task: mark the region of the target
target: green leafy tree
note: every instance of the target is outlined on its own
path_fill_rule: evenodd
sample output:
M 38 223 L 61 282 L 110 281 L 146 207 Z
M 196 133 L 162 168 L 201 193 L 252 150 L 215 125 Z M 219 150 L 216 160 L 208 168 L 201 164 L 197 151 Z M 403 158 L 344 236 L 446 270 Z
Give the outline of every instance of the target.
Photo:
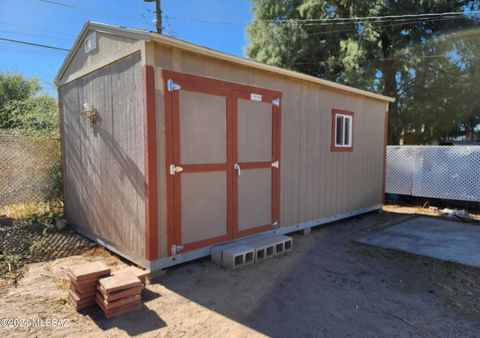
M 470 44 L 478 45 L 477 39 L 451 33 L 478 26 L 478 20 L 470 16 L 458 16 L 454 18 L 438 17 L 423 20 L 405 19 L 401 21 L 367 20 L 339 24 L 331 21 L 323 22 L 307 20 L 453 12 L 478 9 L 478 1 L 427 0 L 421 1 L 407 0 L 403 1 L 383 0 L 375 1 L 329 0 L 252 0 L 254 18 L 247 30 L 250 43 L 246 48 L 247 56 L 266 63 L 287 68 L 345 84 L 395 97 L 397 101 L 390 106 L 389 131 L 389 144 L 397 144 L 402 132 L 422 132 L 426 142 L 458 133 L 472 108 L 458 106 L 465 98 L 465 94 L 474 95 L 476 90 L 472 88 L 478 58 L 477 49 Z
M 59 122 L 57 110 L 57 103 L 55 99 L 49 95 L 40 93 L 42 89 L 37 78 L 27 79 L 20 75 L 16 74 L 0 74 L 0 128 L 32 136 L 39 136 L 58 137 L 59 133 Z
M 39 81 L 35 78 L 27 79 L 20 74 L 0 73 L 0 108 L 4 107 L 8 102 L 15 101 L 21 101 L 31 97 L 37 94 L 41 89 Z

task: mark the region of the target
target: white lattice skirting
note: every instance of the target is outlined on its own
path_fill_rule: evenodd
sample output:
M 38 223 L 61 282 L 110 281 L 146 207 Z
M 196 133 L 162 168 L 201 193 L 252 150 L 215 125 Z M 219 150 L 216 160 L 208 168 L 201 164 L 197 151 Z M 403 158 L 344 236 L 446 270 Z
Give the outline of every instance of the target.
M 480 146 L 387 146 L 386 192 L 388 193 L 456 200 L 480 201 Z

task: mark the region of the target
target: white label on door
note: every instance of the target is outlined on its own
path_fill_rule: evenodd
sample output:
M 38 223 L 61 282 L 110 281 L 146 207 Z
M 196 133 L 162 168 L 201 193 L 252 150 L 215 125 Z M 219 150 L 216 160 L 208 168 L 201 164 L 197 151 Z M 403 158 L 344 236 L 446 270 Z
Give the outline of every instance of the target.
M 250 96 L 252 101 L 262 101 L 262 95 L 253 93 L 252 92 Z

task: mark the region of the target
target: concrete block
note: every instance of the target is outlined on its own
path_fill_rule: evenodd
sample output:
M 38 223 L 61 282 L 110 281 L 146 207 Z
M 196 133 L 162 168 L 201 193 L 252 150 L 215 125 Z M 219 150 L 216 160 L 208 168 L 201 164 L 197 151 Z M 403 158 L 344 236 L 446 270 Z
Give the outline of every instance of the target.
M 280 241 L 275 244 L 275 255 L 277 256 L 285 253 L 284 248 L 284 242 L 282 241 Z
M 222 244 L 211 248 L 211 259 L 217 264 L 222 265 L 222 257 L 223 251 L 227 249 L 236 247 L 240 245 L 239 243 L 234 242 L 232 243 Z
M 274 237 L 276 242 L 275 245 L 275 255 L 281 255 L 286 253 L 292 250 L 293 248 L 293 239 L 290 237 L 282 235 L 277 235 Z
M 239 245 L 223 250 L 222 259 L 222 265 L 227 268 L 232 269 L 236 269 L 245 265 L 254 264 L 254 249 L 248 246 L 244 245 Z
M 274 243 L 270 240 L 263 238 L 265 239 L 260 239 L 252 242 L 246 243 L 247 246 L 251 246 L 255 251 L 255 262 L 259 262 L 273 257 L 275 253 Z
M 222 263 L 222 250 L 223 252 L 222 246 L 211 247 L 211 257 L 212 261 L 219 265 L 223 264 Z
M 284 244 L 284 249 L 285 253 L 289 252 L 293 250 L 293 238 L 288 237 L 288 239 L 285 239 Z

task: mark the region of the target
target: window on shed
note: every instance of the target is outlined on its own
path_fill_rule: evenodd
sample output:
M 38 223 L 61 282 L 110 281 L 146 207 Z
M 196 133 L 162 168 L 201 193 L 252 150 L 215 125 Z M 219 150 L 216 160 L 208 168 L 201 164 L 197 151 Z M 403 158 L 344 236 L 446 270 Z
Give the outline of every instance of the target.
M 88 35 L 85 39 L 84 46 L 85 50 L 84 48 L 86 54 L 95 49 L 96 49 L 96 32 L 92 32 L 92 33 Z
M 348 151 L 353 149 L 352 139 L 353 123 L 353 112 L 336 109 L 332 109 L 332 120 L 333 124 L 332 137 L 332 150 L 337 151 Z

